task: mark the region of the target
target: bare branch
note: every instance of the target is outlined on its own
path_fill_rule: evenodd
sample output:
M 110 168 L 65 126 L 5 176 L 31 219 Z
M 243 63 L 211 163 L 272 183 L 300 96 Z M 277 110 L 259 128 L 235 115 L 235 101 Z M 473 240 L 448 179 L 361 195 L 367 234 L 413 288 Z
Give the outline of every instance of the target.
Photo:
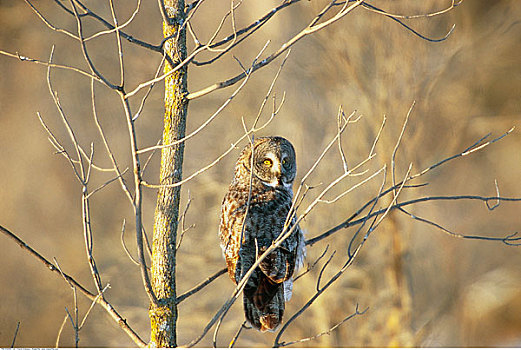
M 495 139 L 482 143 L 485 140 L 490 136 L 490 134 L 486 135 L 470 146 L 466 148 L 463 152 L 458 153 L 444 159 L 426 168 L 422 171 L 416 174 L 409 176 L 404 182 L 408 182 L 414 179 L 422 176 L 436 168 L 452 160 L 466 156 L 478 150 L 481 150 L 490 145 L 500 140 L 511 133 L 514 129 L 514 127 L 509 130 Z M 350 216 L 347 220 L 325 232 L 313 238 L 306 241 L 306 245 L 312 245 L 321 240 L 340 230 L 352 226 L 353 219 L 358 216 L 369 206 L 376 201 L 376 197 L 367 202 L 358 210 Z M 503 198 L 493 197 L 465 196 L 468 197 L 474 197 L 471 199 L 479 199 L 485 201 L 483 202 L 494 200 L 504 200 Z M 382 196 L 383 196 L 403 185 L 399 182 L 396 186 L 392 186 L 384 191 L 383 191 Z M 452 199 L 464 199 L 463 196 L 453 196 Z M 363 222 L 360 220 L 356 220 L 357 224 Z M 516 200 L 518 199 L 512 198 L 509 200 Z M 432 199 L 436 197 L 428 197 Z M 464 198 L 468 200 L 472 198 Z
M 27 57 L 20 54 L 18 52 L 15 54 L 0 50 L 0 54 L 4 55 L 8 57 L 15 58 L 23 62 L 29 62 L 41 65 L 48 67 L 61 69 L 73 71 L 90 78 L 94 79 L 102 84 L 102 80 L 92 74 L 75 67 L 57 64 L 39 60 Z
M 392 209 L 398 209 L 409 216 L 413 219 L 431 225 L 452 236 L 458 238 L 483 240 L 488 241 L 499 241 L 508 245 L 516 246 L 521 245 L 521 237 L 516 237 L 517 233 L 509 234 L 503 237 L 493 237 L 470 235 L 466 235 L 453 232 L 434 222 L 417 216 L 410 213 L 403 209 L 403 207 L 417 203 L 424 202 L 436 201 L 440 200 L 444 201 L 446 200 L 450 201 L 457 200 L 478 200 L 487 203 L 490 201 L 508 201 L 517 202 L 521 201 L 521 197 L 517 198 L 501 197 L 486 197 L 471 195 L 464 195 L 460 196 L 443 196 L 423 197 L 397 204 Z
M 44 24 L 52 30 L 57 32 L 62 33 L 76 40 L 80 39 L 75 35 L 68 31 L 64 29 L 55 27 L 55 26 L 42 15 L 40 11 L 38 11 L 34 5 L 28 0 L 24 0 L 26 3 L 39 18 Z
M 77 172 L 75 165 L 71 164 L 75 171 L 75 174 L 79 182 L 83 185 L 85 185 L 84 180 L 85 176 L 81 154 L 79 150 L 79 144 L 72 128 L 60 103 L 57 94 L 53 89 L 51 81 L 51 68 L 52 67 L 48 66 L 47 71 L 47 84 L 49 92 L 51 96 L 58 111 L 62 121 L 69 135 L 69 137 L 74 144 L 80 170 Z M 52 47 L 49 59 L 49 63 L 51 63 L 53 58 L 54 50 L 54 45 Z
M 455 1 L 457 0 L 452 0 L 451 5 L 441 10 L 429 13 L 413 15 L 409 15 L 393 14 L 383 10 L 379 9 L 374 6 L 367 3 L 365 3 L 361 6 L 370 11 L 390 17 L 404 19 L 410 19 L 427 18 L 441 15 L 446 13 L 450 11 L 461 4 L 464 0 Z
M 109 22 L 91 10 L 87 7 L 82 2 L 78 0 L 74 0 L 76 4 L 78 4 L 84 12 L 83 14 L 78 14 L 78 18 L 86 17 L 90 17 L 96 20 L 111 31 L 117 30 L 110 22 Z M 154 45 L 136 38 L 120 30 L 120 34 L 123 38 L 129 42 L 150 50 L 161 53 L 164 56 L 164 51 L 161 45 Z M 62 4 L 60 0 L 54 0 L 57 5 L 62 8 L 65 12 L 74 17 L 76 16 L 75 12 L 69 9 Z M 171 58 L 167 54 L 166 59 L 173 67 L 173 62 Z M 97 36 L 97 33 L 92 36 L 84 39 L 85 42 Z M 118 28 L 120 29 L 127 24 L 123 25 Z M 104 32 L 100 32 L 100 35 L 106 33 Z M 130 18 L 133 19 L 133 16 Z
M 206 46 L 209 51 L 220 51 L 220 53 L 211 59 L 204 61 L 191 60 L 197 66 L 201 66 L 211 64 L 219 59 L 233 48 L 238 45 L 253 34 L 265 24 L 277 13 L 281 10 L 301 0 L 289 0 L 282 3 L 282 4 L 272 9 L 265 15 L 243 29 L 237 30 L 233 27 L 233 33 L 220 41 L 212 44 L 212 42 L 216 35 L 211 38 Z M 223 45 L 231 41 L 233 41 L 224 49 L 216 50 L 215 48 Z M 229 12 L 223 17 L 223 22 L 230 13 Z M 245 33 L 245 36 L 238 38 Z
M 91 36 L 84 39 L 86 41 L 96 38 L 103 35 L 110 34 L 114 32 L 118 32 L 118 37 L 122 36 L 121 34 L 121 30 L 123 29 L 131 23 L 140 10 L 141 0 L 137 0 L 136 7 L 129 19 L 123 23 L 124 24 L 118 25 L 114 20 L 115 25 L 113 28 L 105 31 L 101 31 L 96 33 Z M 111 8 L 113 8 L 113 5 L 111 5 Z M 128 39 L 130 38 L 125 38 Z
M 315 288 L 317 292 L 321 289 L 320 286 L 320 282 L 322 278 L 322 276 L 326 268 L 329 264 L 336 253 L 336 251 L 333 251 L 333 252 L 328 259 L 324 264 L 320 271 L 317 279 L 316 286 Z
M 107 181 L 92 191 L 89 192 L 87 196 L 86 194 L 86 199 L 88 199 L 93 195 L 107 186 L 113 182 L 117 180 L 120 180 L 121 176 L 123 176 L 128 170 L 128 168 L 127 168 L 119 175 Z M 90 166 L 93 163 L 89 163 Z
M 342 146 L 341 135 L 337 138 L 338 144 L 339 153 L 341 158 L 344 171 L 344 172 L 348 172 L 348 167 L 347 160 L 344 153 Z M 341 129 L 342 125 L 342 121 L 346 121 L 345 116 L 345 114 L 342 108 L 342 106 L 339 106 L 339 110 L 337 114 L 337 123 L 338 133 Z
M 229 348 L 233 348 L 241 333 L 243 329 L 250 329 L 252 328 L 247 326 L 247 322 L 246 321 L 242 323 L 234 337 L 232 339 L 229 345 Z
M 74 315 L 74 320 L 73 318 L 67 308 L 68 307 L 65 307 L 66 313 L 68 317 L 71 322 L 74 333 L 75 339 L 75 346 L 77 349 L 79 342 L 79 338 L 78 315 L 79 311 L 78 313 L 77 295 L 76 288 L 71 282 L 66 279 L 56 259 L 57 258 L 53 258 L 54 263 L 57 268 L 67 284 L 68 284 L 71 289 L 73 293 Z
M 59 142 L 50 129 L 46 124 L 41 116 L 41 114 L 37 111 L 37 115 L 41 124 L 49 136 L 49 141 L 54 148 L 56 149 L 58 154 L 60 154 L 66 158 L 74 173 L 77 179 L 81 182 L 81 177 L 76 168 L 75 164 L 80 162 L 81 160 L 73 160 L 65 149 Z
M 114 90 L 120 91 L 123 87 L 113 84 L 100 73 L 96 68 L 89 55 L 85 44 L 85 40 L 83 34 L 83 25 L 75 4 L 74 0 L 69 0 L 75 16 L 77 24 L 77 29 L 80 45 L 85 61 L 89 67 L 93 75 L 97 77 L 108 87 Z
M 312 245 L 334 233 L 341 229 L 358 225 L 362 223 L 369 218 L 372 218 L 384 213 L 389 210 L 393 210 L 403 208 L 410 205 L 424 202 L 439 201 L 475 200 L 481 201 L 485 203 L 491 201 L 517 202 L 521 202 L 521 197 L 488 197 L 473 195 L 460 195 L 458 196 L 436 196 L 422 197 L 407 201 L 404 201 L 393 205 L 386 209 L 382 209 L 369 214 L 358 220 L 353 220 L 355 215 L 341 224 L 312 239 L 306 241 L 306 245 Z M 516 237 L 517 232 L 500 237 L 494 237 L 458 234 L 444 228 L 440 225 L 421 218 L 414 217 L 412 218 L 435 226 L 445 232 L 456 238 L 471 239 L 490 241 L 498 241 L 512 246 L 521 245 L 521 237 Z M 384 195 L 395 189 L 391 187 L 383 192 L 382 195 Z M 373 203 L 374 199 L 366 203 Z
M 113 20 L 115 28 L 118 50 L 118 56 L 120 71 L 120 82 L 119 86 L 124 88 L 124 81 L 125 83 L 124 74 L 124 68 L 123 53 L 121 39 L 120 30 L 115 12 L 113 0 L 109 0 L 110 7 Z M 139 5 L 140 1 L 138 3 L 138 8 L 139 10 Z M 137 9 L 134 14 L 134 16 L 137 11 Z
M 346 15 L 362 3 L 363 3 L 363 0 L 357 0 L 350 6 L 336 14 L 335 16 L 324 22 L 313 26 L 311 24 L 284 44 L 276 51 L 252 67 L 249 73 L 251 74 L 268 64 L 286 51 L 298 41 L 304 37 L 322 29 L 331 24 L 337 21 Z M 198 98 L 217 90 L 233 85 L 246 77 L 246 73 L 243 73 L 224 81 L 217 83 L 195 92 L 189 93 L 186 97 L 188 100 Z
M 134 199 L 122 175 L 128 170 L 126 170 L 123 172 L 120 171 L 114 155 L 110 147 L 104 131 L 99 120 L 96 107 L 95 96 L 95 91 L 94 82 L 95 81 L 91 80 L 91 103 L 93 119 L 104 144 L 107 154 L 111 160 L 113 167 L 113 171 L 117 174 L 116 178 L 119 179 L 119 182 L 123 191 L 126 195 L 131 204 L 134 200 Z
M 384 114 L 380 128 L 374 140 L 371 148 L 369 154 L 369 156 L 372 156 L 374 153 L 375 148 L 380 138 L 382 132 L 385 126 L 386 122 L 386 117 Z
M 230 52 L 231 49 L 239 44 L 259 29 L 265 24 L 276 14 L 283 9 L 302 0 L 287 0 L 280 5 L 274 8 L 248 26 L 242 29 L 234 31 L 233 34 L 229 35 L 225 38 L 215 43 L 208 45 L 209 49 L 213 49 L 217 47 L 221 46 L 233 40 L 233 45 L 229 46 L 218 55 L 211 59 L 206 61 L 198 62 L 200 61 L 192 60 L 195 65 L 200 66 L 210 64 L 214 62 L 227 53 Z M 244 34 L 246 34 L 245 36 L 236 40 L 239 37 Z
M 405 16 L 395 15 L 389 14 L 385 11 L 378 8 L 365 2 L 364 1 L 363 7 L 379 14 L 381 14 L 395 21 L 412 33 L 422 39 L 431 42 L 440 42 L 444 41 L 451 35 L 455 28 L 455 24 L 451 27 L 447 33 L 442 37 L 437 39 L 426 37 L 428 36 L 423 35 L 408 25 L 403 22 L 400 18 L 410 19 Z M 410 18 L 431 17 L 436 15 L 445 13 L 451 10 L 456 6 L 460 4 L 464 0 L 462 0 L 456 5 L 454 5 L 454 0 L 451 6 L 444 10 L 440 11 L 430 14 L 420 15 L 416 15 L 410 16 Z
M 278 344 L 277 345 L 281 347 L 284 347 L 299 343 L 310 341 L 318 338 L 325 335 L 330 335 L 332 331 L 339 327 L 346 322 L 357 316 L 365 314 L 365 312 L 370 308 L 366 308 L 366 309 L 362 311 L 359 311 L 358 307 L 358 303 L 356 306 L 355 312 L 349 315 L 329 329 L 313 336 L 293 341 L 287 342 L 282 342 Z
M 95 299 L 95 300 L 92 301 L 90 306 L 83 318 L 81 323 L 80 323 L 78 328 L 80 331 L 83 327 L 91 311 L 97 302 L 97 301 L 103 294 L 109 287 L 110 289 L 110 284 L 107 284 L 103 289 L 101 294 L 98 294 Z
M 396 154 L 398 149 L 400 145 L 406 128 L 408 123 L 409 118 L 413 109 L 415 105 L 416 101 L 413 101 L 413 102 L 407 114 L 403 124 L 402 129 L 399 136 L 392 153 L 391 160 L 392 181 L 393 187 L 396 186 L 396 173 L 395 164 Z
M 133 202 L 133 206 L 135 218 L 136 240 L 141 273 L 145 290 L 151 302 L 155 305 L 159 305 L 159 302 L 153 290 L 147 268 L 147 266 L 144 254 L 143 237 L 142 212 L 142 181 L 140 171 L 140 163 L 139 156 L 137 153 L 137 143 L 134 123 L 128 100 L 120 90 L 120 98 L 124 109 L 127 125 L 130 141 L 130 148 L 132 156 L 134 179 L 135 193 Z
M 317 298 L 325 291 L 345 272 L 348 267 L 350 267 L 356 257 L 368 238 L 371 232 L 374 231 L 376 218 L 376 216 L 373 222 L 368 229 L 362 240 L 352 254 L 348 251 L 347 259 L 345 263 L 342 267 L 336 274 L 332 276 L 322 288 L 318 288 L 313 296 L 285 323 L 278 333 L 274 341 L 274 347 L 278 347 L 281 345 L 280 338 L 285 331 L 291 324 L 295 320 L 312 305 Z M 383 180 L 377 198 L 373 204 L 372 208 L 370 210 L 371 213 L 382 193 L 383 188 L 385 184 L 386 178 L 384 173 Z M 356 237 L 355 233 L 350 242 L 350 248 Z M 365 218 L 364 224 L 369 219 Z
M 65 326 L 66 322 L 68 318 L 68 315 L 66 314 L 63 320 L 58 332 L 57 337 L 55 344 L 55 347 L 58 348 L 59 348 L 59 343 L 61 336 L 61 334 Z
M 121 232 L 120 240 L 123 248 L 126 254 L 129 258 L 134 264 L 139 266 L 140 265 L 139 261 L 138 261 L 134 259 L 126 246 L 124 237 L 125 231 L 126 221 L 124 218 L 123 220 Z
M 497 208 L 500 204 L 500 200 L 498 199 L 495 205 L 490 206 L 488 202 L 485 202 L 486 205 L 489 210 L 491 211 Z M 497 197 L 499 198 L 500 196 L 499 188 L 498 186 L 497 179 L 495 179 L 494 182 L 495 182 L 496 196 Z
M 200 168 L 192 174 L 180 181 L 169 184 L 162 185 L 156 184 L 150 184 L 144 180 L 142 182 L 143 185 L 151 188 L 174 187 L 180 186 L 206 171 L 214 166 L 227 156 L 231 152 L 237 148 L 237 145 L 245 139 L 268 126 L 279 112 L 281 107 L 285 101 L 284 99 L 285 95 L 284 94 L 282 100 L 280 103 L 279 108 L 275 108 L 275 101 L 274 104 L 274 109 L 270 117 L 262 126 L 256 127 L 260 117 L 260 111 L 253 123 L 253 126 L 246 132 L 237 140 L 224 152 L 212 162 L 206 166 Z M 150 147 L 137 152 L 142 152 L 146 151 L 155 150 L 164 146 L 160 146 L 158 147 Z M 273 81 L 278 78 L 280 70 L 275 76 Z M 271 86 L 267 93 L 269 94 L 272 91 Z M 281 62 L 281 67 L 285 63 Z M 170 146 L 173 145 L 171 142 Z
M 309 273 L 325 255 L 327 252 L 329 248 L 329 244 L 328 244 L 325 249 L 319 257 L 311 264 L 308 263 L 306 270 L 301 273 L 293 279 L 294 282 L 308 273 Z
M 190 192 L 188 190 L 188 199 L 183 212 L 179 220 L 178 221 L 181 225 L 180 224 L 181 230 L 181 232 L 179 236 L 179 240 L 176 246 L 177 251 L 180 247 L 185 234 L 188 230 L 196 226 L 195 225 L 195 224 L 190 225 L 187 229 L 185 226 L 185 222 L 187 213 L 189 209 L 192 199 L 190 196 Z
M 219 277 L 224 274 L 227 273 L 227 268 L 224 268 L 210 276 L 200 283 L 188 291 L 177 297 L 176 302 L 178 304 L 185 300 L 187 298 L 196 293 L 205 287 Z
M 156 84 L 151 84 L 145 94 L 141 101 L 140 105 L 137 111 L 134 115 L 133 120 L 134 122 L 140 116 L 143 109 L 146 101 L 152 90 L 155 85 Z M 164 55 L 156 71 L 155 78 L 159 76 L 161 69 L 163 66 L 165 61 L 165 57 Z
M 0 231 L 13 240 L 24 250 L 41 262 L 50 270 L 60 275 L 77 288 L 84 296 L 102 306 L 119 326 L 138 346 L 143 347 L 147 345 L 132 328 L 127 323 L 126 319 L 122 318 L 113 306 L 105 299 L 103 295 L 97 295 L 92 293 L 75 280 L 74 278 L 64 272 L 60 272 L 57 267 L 28 245 L 13 233 L 7 229 L 0 225 Z

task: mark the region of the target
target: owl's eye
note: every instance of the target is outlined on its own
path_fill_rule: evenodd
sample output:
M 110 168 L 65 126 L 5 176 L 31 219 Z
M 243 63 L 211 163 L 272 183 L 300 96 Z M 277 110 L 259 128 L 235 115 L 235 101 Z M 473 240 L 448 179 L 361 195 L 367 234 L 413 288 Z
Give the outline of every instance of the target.
M 269 159 L 265 159 L 263 162 L 264 165 L 266 166 L 270 166 L 272 165 L 272 161 Z

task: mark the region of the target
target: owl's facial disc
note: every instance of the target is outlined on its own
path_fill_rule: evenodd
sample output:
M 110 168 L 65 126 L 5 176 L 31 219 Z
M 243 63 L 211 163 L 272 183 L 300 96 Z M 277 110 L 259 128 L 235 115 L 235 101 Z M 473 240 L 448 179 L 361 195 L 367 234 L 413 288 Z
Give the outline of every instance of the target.
M 257 163 L 262 167 L 262 171 L 259 171 L 261 181 L 267 186 L 275 188 L 282 186 L 287 189 L 291 189 L 293 179 L 289 177 L 292 169 L 292 165 L 289 157 L 285 152 L 281 155 L 277 155 L 272 152 L 267 152 L 261 160 Z
M 260 161 L 261 171 L 259 171 L 259 175 L 261 175 L 261 179 L 264 184 L 271 187 L 276 187 L 280 186 L 281 169 L 280 164 L 278 158 L 275 154 L 271 152 L 267 152 Z

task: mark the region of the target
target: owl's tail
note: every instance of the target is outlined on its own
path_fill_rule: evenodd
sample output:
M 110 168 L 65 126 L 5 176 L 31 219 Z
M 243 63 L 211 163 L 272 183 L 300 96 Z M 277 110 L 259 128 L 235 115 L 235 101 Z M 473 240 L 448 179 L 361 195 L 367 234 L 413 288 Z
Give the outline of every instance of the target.
M 248 322 L 255 328 L 263 332 L 268 331 L 273 331 L 279 326 L 282 321 L 285 306 L 284 291 L 283 283 L 276 283 L 272 281 L 260 271 L 256 271 L 250 278 L 244 290 L 244 297 L 243 295 L 245 316 Z

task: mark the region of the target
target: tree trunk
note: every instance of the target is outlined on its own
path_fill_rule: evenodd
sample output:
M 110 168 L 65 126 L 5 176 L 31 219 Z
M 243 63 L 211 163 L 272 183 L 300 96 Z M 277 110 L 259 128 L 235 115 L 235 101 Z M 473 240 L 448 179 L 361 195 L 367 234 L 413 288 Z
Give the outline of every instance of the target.
M 177 315 L 176 296 L 176 241 L 178 225 L 180 196 L 181 192 L 179 186 L 161 188 L 158 192 L 157 204 L 155 214 L 151 271 L 153 290 L 159 301 L 159 305 L 151 305 L 149 312 L 151 323 L 151 346 L 160 347 L 177 347 L 176 330 Z M 165 107 L 163 141 L 163 145 L 169 144 L 185 136 L 187 110 L 187 101 L 184 97 L 187 91 L 187 70 L 185 66 L 165 79 Z M 163 22 L 163 37 L 174 37 L 165 44 L 165 49 L 175 65 L 186 58 L 186 35 L 184 27 L 178 35 L 179 24 L 185 21 L 184 0 L 165 0 L 166 15 L 171 18 L 170 23 Z M 184 142 L 171 147 L 161 149 L 160 184 L 165 185 L 181 181 L 184 149 Z M 166 62 L 165 67 L 165 74 L 173 68 Z

